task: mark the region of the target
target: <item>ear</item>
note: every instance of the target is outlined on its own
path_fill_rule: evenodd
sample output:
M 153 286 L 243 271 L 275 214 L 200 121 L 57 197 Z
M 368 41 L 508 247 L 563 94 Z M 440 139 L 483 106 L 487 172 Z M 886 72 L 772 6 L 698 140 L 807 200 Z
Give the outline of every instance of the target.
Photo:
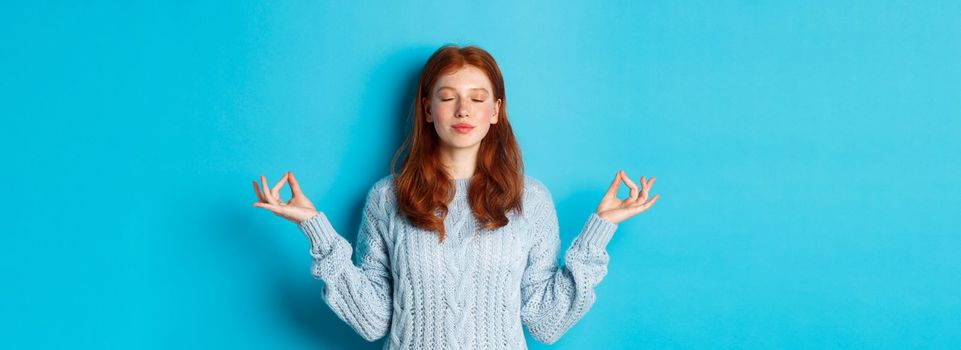
M 498 99 L 496 103 L 495 102 L 494 115 L 491 120 L 491 124 L 496 124 L 498 120 L 499 112 L 501 101 L 501 99 Z
M 422 105 L 424 109 L 424 114 L 426 118 L 426 122 L 430 123 L 432 122 L 432 118 L 430 112 L 430 106 L 427 98 L 422 98 Z

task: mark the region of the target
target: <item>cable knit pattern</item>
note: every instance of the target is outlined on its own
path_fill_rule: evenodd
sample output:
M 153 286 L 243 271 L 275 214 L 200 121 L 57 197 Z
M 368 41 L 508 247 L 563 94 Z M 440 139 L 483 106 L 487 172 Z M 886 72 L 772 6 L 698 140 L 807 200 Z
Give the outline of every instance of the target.
M 606 274 L 609 260 L 606 248 L 617 226 L 593 213 L 589 215 L 581 231 L 565 252 L 563 267 L 558 262 L 560 243 L 558 220 L 551 194 L 541 182 L 525 175 L 522 213 L 508 213 L 509 225 L 482 233 L 467 201 L 468 179 L 454 179 L 456 192 L 444 221 L 447 234 L 444 243 L 438 243 L 437 234 L 413 226 L 397 210 L 392 181 L 389 174 L 375 183 L 368 192 L 355 248 L 335 231 L 323 212 L 297 224 L 310 242 L 311 270 L 313 277 L 324 282 L 323 299 L 333 312 L 366 340 L 373 341 L 388 335 L 383 349 L 527 349 L 522 326 L 526 326 L 533 339 L 548 344 L 554 343 L 587 312 L 595 300 L 594 289 Z

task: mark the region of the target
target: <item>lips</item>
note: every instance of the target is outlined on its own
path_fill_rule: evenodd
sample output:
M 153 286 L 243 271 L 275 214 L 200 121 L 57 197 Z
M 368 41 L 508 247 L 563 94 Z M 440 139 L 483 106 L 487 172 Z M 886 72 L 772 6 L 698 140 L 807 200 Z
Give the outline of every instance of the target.
M 471 130 L 475 127 L 471 125 L 466 123 L 459 123 L 452 126 L 453 129 L 460 133 L 467 133 L 471 131 Z

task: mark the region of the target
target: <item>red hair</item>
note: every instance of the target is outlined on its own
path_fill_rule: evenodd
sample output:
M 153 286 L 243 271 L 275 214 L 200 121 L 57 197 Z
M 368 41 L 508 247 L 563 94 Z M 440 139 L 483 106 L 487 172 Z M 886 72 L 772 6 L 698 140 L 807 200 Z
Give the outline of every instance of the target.
M 444 220 L 448 211 L 447 205 L 455 194 L 453 178 L 445 171 L 439 156 L 441 141 L 434 128 L 426 122 L 427 105 L 423 101 L 431 97 L 431 89 L 440 76 L 457 71 L 468 64 L 485 72 L 492 85 L 494 98 L 501 100 L 497 122 L 492 125 L 480 144 L 475 171 L 469 184 L 468 199 L 472 213 L 481 224 L 481 230 L 493 229 L 505 226 L 508 222 L 507 211 L 512 210 L 520 212 L 524 178 L 522 157 L 508 118 L 503 78 L 494 58 L 487 51 L 475 46 L 458 47 L 453 45 L 445 45 L 436 50 L 426 62 L 421 72 L 412 106 L 411 128 L 405 140 L 393 156 L 390 167 L 396 191 L 397 207 L 413 226 L 439 233 L 439 242 L 443 242 L 445 235 Z M 405 150 L 409 150 L 402 162 L 399 174 L 395 172 L 397 160 Z

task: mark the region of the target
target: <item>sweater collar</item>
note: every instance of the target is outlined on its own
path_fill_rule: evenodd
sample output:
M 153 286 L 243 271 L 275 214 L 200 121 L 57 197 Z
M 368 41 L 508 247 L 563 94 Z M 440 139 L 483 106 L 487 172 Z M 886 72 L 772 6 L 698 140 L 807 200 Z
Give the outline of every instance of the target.
M 468 190 L 470 181 L 473 176 L 461 179 L 454 179 L 454 186 L 456 191 L 455 193 L 455 197 L 466 197 Z

